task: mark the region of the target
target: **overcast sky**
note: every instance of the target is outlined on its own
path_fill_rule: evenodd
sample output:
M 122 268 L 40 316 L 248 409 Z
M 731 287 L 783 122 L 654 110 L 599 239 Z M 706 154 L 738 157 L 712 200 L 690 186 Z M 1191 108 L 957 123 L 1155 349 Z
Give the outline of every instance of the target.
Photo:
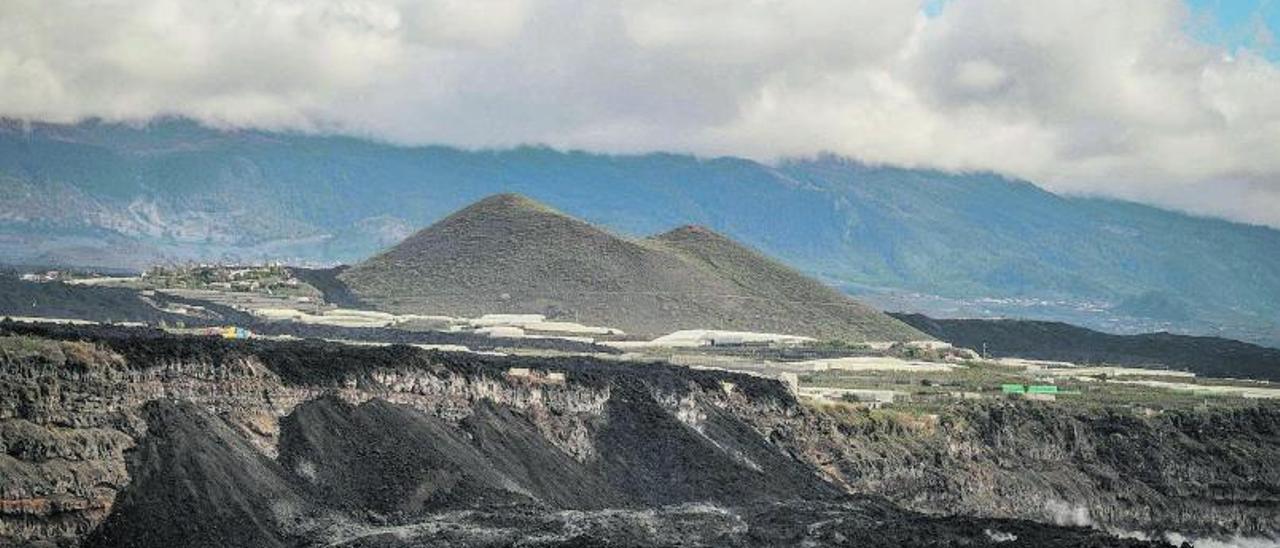
M 0 4 L 0 116 L 63 122 L 89 117 L 137 121 L 163 114 L 189 116 L 216 125 L 344 132 L 402 143 L 488 147 L 532 143 L 609 152 L 666 151 L 745 156 L 765 161 L 829 151 L 867 161 L 958 170 L 991 170 L 1029 179 L 1052 190 L 1113 196 L 1280 227 L 1280 46 L 1276 45 L 1280 0 L 923 0 L 669 0 L 3 0 Z

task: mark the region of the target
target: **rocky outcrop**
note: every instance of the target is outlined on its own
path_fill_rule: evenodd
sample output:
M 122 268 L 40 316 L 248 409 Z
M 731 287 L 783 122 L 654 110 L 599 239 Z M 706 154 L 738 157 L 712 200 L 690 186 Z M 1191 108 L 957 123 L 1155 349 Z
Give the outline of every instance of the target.
M 42 339 L 5 337 L 0 346 L 0 458 L 0 538 L 47 539 L 74 538 L 88 531 L 109 513 L 116 493 L 129 479 L 123 463 L 123 452 L 131 446 L 139 424 L 114 413 L 122 397 L 116 390 L 124 385 L 127 374 L 120 357 L 87 343 L 47 341 Z
M 110 339 L 99 343 L 60 341 L 26 335 L 0 335 L 0 478 L 0 538 L 74 541 L 93 529 L 111 512 L 116 495 L 132 480 L 126 466 L 126 450 L 156 435 L 147 427 L 167 415 L 145 410 L 150 402 L 183 402 L 208 415 L 267 460 L 278 459 L 281 419 L 301 420 L 293 411 L 307 402 L 335 400 L 362 410 L 390 405 L 454 424 L 466 422 L 478 430 L 500 424 L 493 415 L 519 416 L 526 439 L 535 439 L 571 461 L 586 462 L 596 458 L 587 423 L 600 420 L 610 395 L 606 384 L 567 386 L 508 378 L 503 367 L 480 368 L 468 358 L 435 361 L 436 354 L 403 347 L 362 350 L 338 345 L 299 343 L 288 350 L 269 343 L 248 348 L 212 339 Z M 489 434 L 495 442 L 511 443 L 505 436 Z M 394 436 L 394 428 L 379 433 Z

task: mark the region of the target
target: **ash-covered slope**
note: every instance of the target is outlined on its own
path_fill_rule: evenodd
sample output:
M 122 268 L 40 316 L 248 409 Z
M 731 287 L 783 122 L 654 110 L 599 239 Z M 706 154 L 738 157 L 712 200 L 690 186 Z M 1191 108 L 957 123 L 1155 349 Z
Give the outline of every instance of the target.
M 297 544 L 274 517 L 284 513 L 305 513 L 313 506 L 289 480 L 283 470 L 230 428 L 223 420 L 203 412 L 190 402 L 157 400 L 147 404 L 140 410 L 148 430 L 127 460 L 131 483 L 114 502 L 110 516 L 82 543 L 89 547 L 140 546 L 240 546 L 283 547 Z
M 622 238 L 518 195 L 500 194 L 486 198 L 413 235 L 400 244 L 344 272 L 340 277 L 362 299 L 392 311 L 473 316 L 493 312 L 542 313 L 552 317 L 620 328 L 633 335 L 654 336 L 681 329 L 704 328 L 771 332 L 850 340 L 923 338 L 921 333 L 730 240 L 700 228 L 682 228 L 654 238 L 635 240 Z

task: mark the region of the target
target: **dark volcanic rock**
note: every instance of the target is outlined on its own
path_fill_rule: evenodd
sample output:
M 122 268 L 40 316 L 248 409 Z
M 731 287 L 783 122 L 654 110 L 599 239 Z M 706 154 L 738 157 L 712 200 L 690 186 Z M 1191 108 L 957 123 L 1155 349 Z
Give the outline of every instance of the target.
M 552 508 L 588 510 L 627 506 L 636 498 L 615 490 L 608 480 L 550 443 L 528 416 L 520 414 L 507 407 L 495 405 L 491 402 L 481 402 L 475 406 L 473 414 L 461 421 L 460 426 L 470 437 L 477 450 L 484 455 L 490 468 L 512 480 L 540 503 Z
M 144 297 L 138 290 L 127 288 L 71 285 L 60 282 L 39 283 L 22 280 L 0 271 L 0 316 L 39 317 L 77 319 L 105 322 L 141 322 L 155 325 L 164 322 L 175 324 L 179 322 L 194 326 L 253 322 L 252 317 L 245 313 L 211 303 L 199 302 L 157 293 Z M 168 303 L 195 304 L 205 308 L 205 316 L 198 317 L 166 312 L 162 310 Z
M 360 347 L 317 341 L 228 341 L 114 327 L 37 327 L 0 324 L 0 509 L 0 544 L 49 541 L 75 545 L 91 527 L 90 546 L 674 546 L 862 545 L 867 546 L 983 546 L 1006 542 L 1037 547 L 1138 545 L 1091 530 L 1002 518 L 1043 516 L 1045 501 L 1086 505 L 1100 525 L 1135 529 L 1257 533 L 1275 520 L 1280 480 L 1269 467 L 1277 452 L 1280 411 L 1271 405 L 1238 411 L 1208 410 L 1141 418 L 1119 411 L 1065 413 L 1055 407 L 993 402 L 959 406 L 934 422 L 908 424 L 877 413 L 843 420 L 798 404 L 780 382 L 740 374 L 586 358 L 499 357 L 425 351 L 405 346 Z M 105 499 L 66 525 L 44 509 L 55 499 L 90 506 L 96 497 Z M 509 368 L 530 368 L 529 375 L 512 375 Z
M 418 529 L 370 530 L 337 546 L 371 548 L 482 547 L 515 546 L 545 548 L 618 547 L 713 547 L 770 548 L 786 546 L 935 547 L 1147 547 L 1168 545 L 1112 537 L 1105 533 L 1086 529 L 1048 526 L 1013 520 L 984 520 L 928 517 L 896 509 L 880 500 L 849 497 L 840 501 L 796 501 L 763 503 L 730 508 L 699 504 L 667 506 L 653 509 L 550 513 L 520 508 L 440 516 L 420 524 Z
M 1152 414 L 1126 408 L 1086 408 L 1069 404 L 1016 401 L 986 401 L 957 404 L 929 421 L 912 421 L 861 410 L 831 421 L 810 420 L 799 430 L 793 422 L 777 426 L 786 446 L 795 447 L 853 492 L 877 493 L 907 507 L 933 513 L 1017 517 L 1072 523 L 1093 523 L 1110 528 L 1150 532 L 1179 531 L 1218 535 L 1271 535 L 1280 528 L 1280 471 L 1270 464 L 1280 457 L 1280 407 L 1271 402 L 1241 409 L 1184 409 Z
M 345 308 L 364 309 L 369 308 L 369 305 L 357 297 L 338 277 L 350 267 L 343 265 L 331 268 L 313 268 L 289 267 L 289 271 L 296 277 L 320 291 L 323 297 L 324 301 Z
M 601 475 L 623 492 L 628 493 L 647 506 L 699 501 L 711 501 L 723 504 L 736 504 L 751 500 L 821 499 L 839 494 L 834 487 L 818 478 L 810 467 L 781 453 L 762 439 L 758 433 L 739 419 L 727 417 L 713 409 L 706 420 L 692 418 L 693 426 L 673 416 L 670 410 L 658 404 L 643 384 L 625 378 L 614 385 L 607 409 L 607 421 L 598 435 Z
M 355 407 L 334 397 L 326 397 L 304 403 L 282 422 L 280 444 L 280 462 L 303 479 L 315 485 L 322 497 L 350 510 L 396 516 L 398 521 L 427 512 L 456 508 L 531 502 L 532 498 L 518 483 L 489 466 L 486 457 L 472 445 L 465 432 L 454 425 L 416 410 L 375 399 Z
M 255 333 L 263 335 L 287 335 L 302 338 L 314 338 L 399 344 L 446 344 L 461 345 L 473 350 L 496 350 L 518 348 L 584 353 L 619 354 L 623 351 L 609 346 L 559 338 L 514 338 L 492 337 L 466 332 L 424 331 L 411 331 L 393 328 L 349 327 L 289 322 L 263 322 L 248 324 Z
M 1109 334 L 1058 322 L 1003 319 L 935 319 L 917 314 L 892 314 L 897 318 L 939 339 L 964 347 L 978 349 L 986 348 L 990 355 L 999 357 L 1010 356 L 1038 359 L 1125 365 L 1152 366 L 1189 370 L 1201 376 L 1240 378 L 1280 381 L 1280 350 L 1223 338 L 1156 333 L 1129 335 Z

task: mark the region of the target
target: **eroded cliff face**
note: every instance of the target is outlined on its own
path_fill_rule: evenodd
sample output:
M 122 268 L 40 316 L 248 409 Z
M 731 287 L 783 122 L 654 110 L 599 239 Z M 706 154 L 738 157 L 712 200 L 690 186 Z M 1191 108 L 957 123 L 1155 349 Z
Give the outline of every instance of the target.
M 3 362 L 0 387 L 0 538 L 35 539 L 75 538 L 94 526 L 109 513 L 115 494 L 129 480 L 122 453 L 132 445 L 141 425 L 116 412 L 122 399 L 116 390 L 124 385 L 128 374 L 120 357 L 90 344 L 9 337 L 0 356 Z
M 751 536 L 763 520 L 777 530 L 847 539 L 855 528 L 894 519 L 963 543 L 993 541 L 978 521 L 928 521 L 869 498 L 842 502 L 845 492 L 879 495 L 910 509 L 931 513 L 1071 522 L 1086 515 L 1101 526 L 1138 530 L 1265 532 L 1277 529 L 1280 478 L 1266 466 L 1280 456 L 1280 411 L 1264 407 L 1238 414 L 1202 412 L 1144 417 L 1118 412 L 1083 414 L 1048 406 L 970 402 L 939 418 L 817 411 L 798 405 L 778 382 L 741 375 L 577 358 L 507 358 L 427 352 L 407 347 L 358 347 L 316 342 L 227 341 L 114 332 L 36 332 L 9 327 L 0 347 L 0 539 L 112 546 L 146 532 L 157 546 L 180 539 L 228 542 L 218 523 L 245 523 L 243 542 L 265 545 L 323 541 L 391 545 L 452 527 L 465 529 L 481 544 L 502 537 L 513 525 L 495 525 L 494 508 L 525 508 L 502 518 L 553 529 L 547 546 L 604 523 L 660 535 L 690 531 L 662 519 L 704 520 L 708 544 L 770 545 Z M 1079 541 L 1090 533 L 990 521 L 1023 537 Z M 798 498 L 811 501 L 803 510 L 771 506 Z M 812 530 L 787 522 L 780 515 L 814 520 Z M 200 528 L 186 523 L 191 515 L 205 513 Z M 202 500 L 223 500 L 216 508 L 200 506 Z
M 228 349 L 215 342 L 216 352 L 187 351 L 176 354 L 126 358 L 106 345 L 9 335 L 0 340 L 0 479 L 0 538 L 76 540 L 93 528 L 110 512 L 117 493 L 130 482 L 124 456 L 148 431 L 143 408 L 150 401 L 182 401 L 221 419 L 264 457 L 277 459 L 281 420 L 303 403 L 328 396 L 357 406 L 375 399 L 410 408 L 453 422 L 466 420 L 481 401 L 523 414 L 549 443 L 584 463 L 595 457 L 587 425 L 600 419 L 609 396 L 608 386 L 550 384 L 534 379 L 508 377 L 502 368 L 469 374 L 434 363 L 428 354 L 409 350 L 412 360 L 386 360 L 374 353 L 367 356 L 369 368 L 354 372 L 325 372 L 311 382 L 299 379 L 286 380 L 249 349 Z M 327 367 L 325 355 L 311 356 L 317 369 Z
M 739 413 L 770 439 L 818 468 L 828 478 L 851 492 L 879 494 L 906 507 L 928 513 L 1022 518 L 1051 523 L 1092 526 L 1116 531 L 1179 532 L 1197 535 L 1273 535 L 1280 530 L 1280 471 L 1272 464 L 1280 460 L 1280 407 L 1263 403 L 1250 409 L 1201 409 L 1150 414 L 1126 408 L 1088 410 L 1061 404 L 1014 401 L 961 402 L 937 415 L 833 409 L 802 413 L 753 405 Z

